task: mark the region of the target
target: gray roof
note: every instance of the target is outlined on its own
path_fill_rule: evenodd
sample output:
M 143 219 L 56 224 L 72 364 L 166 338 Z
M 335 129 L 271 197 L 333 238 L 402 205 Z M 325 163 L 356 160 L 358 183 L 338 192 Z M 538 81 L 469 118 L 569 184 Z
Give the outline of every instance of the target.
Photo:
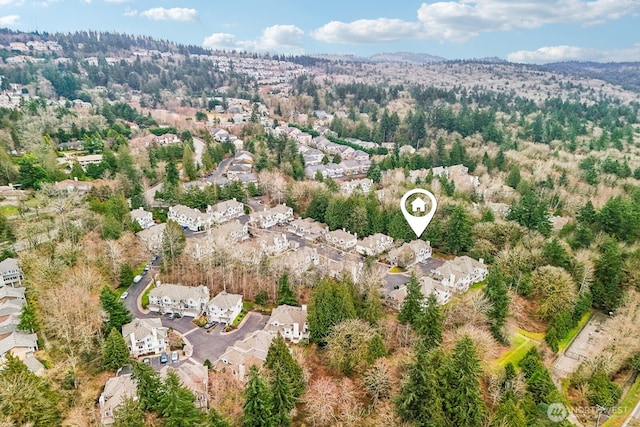
M 168 284 L 164 283 L 156 287 L 150 291 L 149 296 L 158 297 L 162 297 L 167 296 L 175 300 L 183 300 L 192 299 L 196 300 L 201 299 L 209 299 L 209 288 L 203 285 L 195 287 L 173 284 Z
M 229 310 L 235 306 L 238 302 L 242 301 L 242 296 L 238 294 L 231 294 L 224 291 L 217 295 L 208 302 L 207 306 L 215 306 L 225 310 Z
M 0 262 L 0 273 L 11 271 L 15 271 L 20 269 L 19 264 L 17 259 L 12 258 L 8 258 Z
M 122 326 L 122 333 L 123 337 L 127 337 L 133 333 L 137 341 L 138 340 L 153 334 L 152 331 L 155 327 L 158 338 L 165 338 L 167 335 L 167 328 L 162 326 L 161 319 L 157 318 L 146 318 L 144 319 L 135 319 L 131 322 Z

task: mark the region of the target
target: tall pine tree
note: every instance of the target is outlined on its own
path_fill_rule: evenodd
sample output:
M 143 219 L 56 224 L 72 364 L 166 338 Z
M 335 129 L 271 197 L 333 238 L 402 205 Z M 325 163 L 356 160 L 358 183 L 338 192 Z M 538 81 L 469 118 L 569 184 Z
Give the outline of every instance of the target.
M 103 347 L 102 363 L 105 369 L 115 372 L 129 362 L 129 350 L 123 337 L 116 328 L 111 328 L 111 330 L 104 342 Z
M 407 285 L 407 294 L 401 307 L 398 317 L 400 322 L 404 324 L 408 324 L 415 326 L 418 319 L 421 314 L 424 297 L 421 291 L 420 282 L 413 272 Z
M 242 419 L 244 427 L 269 427 L 274 426 L 273 408 L 272 397 L 269 388 L 258 367 L 254 365 L 249 368 L 248 381 L 246 385 L 244 394 L 245 398 L 245 402 L 243 406 L 243 412 Z

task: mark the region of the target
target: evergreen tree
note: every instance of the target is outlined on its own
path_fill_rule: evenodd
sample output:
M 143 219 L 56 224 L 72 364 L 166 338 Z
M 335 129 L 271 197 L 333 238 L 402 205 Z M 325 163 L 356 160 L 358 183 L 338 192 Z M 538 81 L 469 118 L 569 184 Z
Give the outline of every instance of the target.
M 554 237 L 553 239 L 544 245 L 543 250 L 543 255 L 547 264 L 558 267 L 561 267 L 568 270 L 571 263 L 571 259 L 565 248 L 563 247 L 558 238 Z
M 159 407 L 159 401 L 163 394 L 163 390 L 164 386 L 157 372 L 149 365 L 142 363 L 134 363 L 132 377 L 137 382 L 137 394 L 141 407 L 147 411 L 157 411 Z
M 207 418 L 205 422 L 202 427 L 231 427 L 231 425 L 227 419 L 220 414 L 213 408 L 211 408 L 208 413 Z
M 164 422 L 163 426 L 170 427 L 195 426 L 203 418 L 201 412 L 194 406 L 195 398 L 192 392 L 182 385 L 178 376 L 174 371 L 170 371 L 167 375 L 157 407 L 158 412 L 162 415 Z
M 38 323 L 36 311 L 34 304 L 29 301 L 23 305 L 21 310 L 19 323 L 18 324 L 18 329 L 25 332 L 32 333 L 38 330 Z
M 418 333 L 420 337 L 419 346 L 419 351 L 428 351 L 439 346 L 442 341 L 443 322 L 444 316 L 436 298 L 433 294 L 432 294 L 427 297 L 425 306 L 422 309 L 418 315 L 415 325 L 415 329 Z
M 445 227 L 446 231 L 443 236 L 443 240 L 445 245 L 446 250 L 454 254 L 467 251 L 473 246 L 472 227 L 471 220 L 464 207 L 456 204 L 449 206 L 449 216 Z
M 134 277 L 134 273 L 130 266 L 126 263 L 122 263 L 120 267 L 119 279 L 119 283 L 121 287 L 129 287 L 133 283 Z
M 176 186 L 179 181 L 179 173 L 174 161 L 171 159 L 166 163 L 165 170 L 165 182 L 171 186 Z
M 122 325 L 131 322 L 132 318 L 131 314 L 126 307 L 123 302 L 113 290 L 106 284 L 102 289 L 100 295 L 100 300 L 101 306 L 108 316 L 107 325 L 109 326 L 105 328 L 105 333 L 110 328 L 114 328 L 119 331 L 121 331 Z
M 114 413 L 114 422 L 112 427 L 145 427 L 144 416 L 144 412 L 139 402 L 127 396 Z
M 525 413 L 512 398 L 501 400 L 491 425 L 495 427 L 518 427 L 527 425 L 527 421 Z
M 447 356 L 438 349 L 430 352 L 417 352 L 416 361 L 409 366 L 407 378 L 402 385 L 399 396 L 395 400 L 398 413 L 403 419 L 421 427 L 447 427 L 452 424 L 447 423 L 443 407 L 443 391 L 440 384 L 438 367 Z
M 47 381 L 28 370 L 25 364 L 9 352 L 5 354 L 6 361 L 0 371 L 0 417 L 11 425 L 23 426 L 30 425 L 37 427 L 46 427 L 60 425 L 62 415 L 58 406 L 60 399 L 58 395 Z
M 283 337 L 279 334 L 270 344 L 265 362 L 265 366 L 274 372 L 276 368 L 282 369 L 292 386 L 293 397 L 297 398 L 301 396 L 305 388 L 302 368 L 293 357 Z
M 492 334 L 499 342 L 505 342 L 505 336 L 502 330 L 505 323 L 510 302 L 506 283 L 502 274 L 498 268 L 492 268 L 487 277 L 487 284 L 483 291 L 485 296 L 491 304 L 491 308 L 487 314 L 489 321 Z
M 196 172 L 197 172 L 194 158 L 194 154 L 189 144 L 185 144 L 184 147 L 182 160 L 182 164 L 184 175 L 187 176 L 190 181 L 196 180 Z
M 282 363 L 275 363 L 271 376 L 270 387 L 273 408 L 273 421 L 274 425 L 283 426 L 287 426 L 291 424 L 290 414 L 295 406 L 296 400 L 294 393 L 293 386 L 286 370 Z
M 111 330 L 104 342 L 103 347 L 102 363 L 105 369 L 115 372 L 129 362 L 129 350 L 123 337 L 117 328 L 111 328 Z
M 624 284 L 622 281 L 622 273 L 623 261 L 621 252 L 617 243 L 613 239 L 608 239 L 602 245 L 600 249 L 601 254 L 599 259 L 596 260 L 594 267 L 594 282 L 591 286 L 591 290 L 594 307 L 606 311 L 614 311 L 622 304 L 624 295 Z
M 400 310 L 398 317 L 400 322 L 404 324 L 411 324 L 414 328 L 421 314 L 424 297 L 421 291 L 421 284 L 413 272 L 407 285 L 407 293 Z
M 356 313 L 352 296 L 347 287 L 329 278 L 324 278 L 320 282 L 313 290 L 308 310 L 308 322 L 311 340 L 322 345 L 325 343 L 325 338 L 330 332 L 331 327 L 346 319 L 351 319 L 356 317 Z
M 249 368 L 248 381 L 246 384 L 244 394 L 245 398 L 245 402 L 243 406 L 243 412 L 242 419 L 244 427 L 268 427 L 275 426 L 273 415 L 273 406 L 271 394 L 267 384 L 257 366 L 253 365 Z
M 479 377 L 482 371 L 477 353 L 472 340 L 466 335 L 456 345 L 448 368 L 444 377 L 446 383 L 445 392 L 445 412 L 452 426 L 481 426 L 486 410 L 479 384 Z
M 290 286 L 288 279 L 288 276 L 285 272 L 280 278 L 278 282 L 278 293 L 277 304 L 280 305 L 284 304 L 293 306 L 297 306 L 298 304 L 297 300 Z
M 360 318 L 369 322 L 373 326 L 377 325 L 379 321 L 382 317 L 384 313 L 383 312 L 382 301 L 379 292 L 372 286 L 366 291 L 362 305 L 359 315 Z

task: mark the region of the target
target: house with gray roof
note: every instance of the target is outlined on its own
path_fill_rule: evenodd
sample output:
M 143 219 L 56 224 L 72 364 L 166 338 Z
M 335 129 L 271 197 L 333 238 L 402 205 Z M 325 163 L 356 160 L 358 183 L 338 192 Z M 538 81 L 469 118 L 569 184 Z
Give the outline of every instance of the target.
M 246 381 L 246 375 L 252 365 L 262 366 L 267 356 L 268 350 L 274 335 L 264 330 L 257 330 L 242 340 L 236 341 L 233 345 L 228 347 L 225 351 L 213 365 L 214 369 L 220 372 L 225 372 L 240 381 Z
M 7 258 L 0 262 L 0 274 L 1 278 L 0 282 L 0 286 L 12 286 L 10 287 L 22 286 L 22 282 L 24 278 L 23 273 L 20 267 L 18 260 L 14 258 Z
M 303 305 L 299 307 L 287 305 L 281 305 L 273 309 L 270 317 L 264 329 L 275 336 L 279 334 L 284 338 L 294 343 L 298 343 L 304 339 L 309 339 L 309 327 L 307 321 L 307 306 Z
M 108 379 L 98 400 L 100 409 L 101 423 L 104 426 L 112 425 L 115 421 L 115 411 L 123 404 L 126 399 L 132 399 L 137 400 L 137 384 L 133 379 L 131 374 L 124 374 L 110 379 Z
M 35 357 L 34 354 L 38 350 L 37 335 L 15 331 L 6 333 L 0 335 L 0 366 L 6 363 L 8 353 L 24 362 L 31 371 L 37 374 L 45 368 Z
M 146 246 L 149 251 L 153 253 L 159 253 L 162 248 L 162 244 L 166 223 L 162 223 L 158 224 L 155 224 L 148 228 L 142 230 L 135 234 Z
M 392 237 L 385 235 L 381 233 L 376 233 L 376 234 L 366 237 L 358 241 L 356 247 L 356 251 L 362 255 L 367 256 L 376 256 L 381 254 L 389 250 L 393 245 L 394 241 Z
M 337 229 L 339 230 L 330 231 L 326 237 L 327 243 L 339 249 L 344 251 L 348 251 L 355 248 L 357 244 L 357 234 L 352 234 L 344 229 Z
M 163 326 L 160 318 L 145 318 L 143 319 L 135 319 L 131 322 L 122 326 L 122 334 L 129 349 L 131 357 L 136 358 L 140 356 L 154 354 L 160 354 L 168 349 L 168 329 Z
M 206 306 L 206 314 L 208 322 L 216 322 L 226 324 L 232 324 L 235 319 L 240 313 L 243 307 L 242 302 L 242 295 L 236 294 L 231 294 L 223 291 L 209 301 Z
M 203 313 L 206 305 L 210 300 L 209 288 L 203 285 L 193 287 L 174 284 L 169 284 L 157 282 L 156 287 L 149 292 L 149 310 L 153 312 L 163 313 L 176 313 L 182 316 L 196 317 Z
M 152 213 L 144 210 L 144 208 L 140 207 L 129 212 L 131 219 L 139 224 L 143 230 L 149 228 L 154 225 L 154 221 L 152 217 Z
M 166 219 L 176 221 L 181 227 L 194 231 L 198 231 L 206 229 L 212 225 L 214 221 L 214 217 L 207 211 L 207 213 L 200 212 L 199 210 L 190 208 L 184 205 L 177 205 L 169 208 Z
M 244 215 L 244 207 L 243 203 L 239 202 L 235 199 L 220 202 L 214 205 L 208 206 L 207 210 L 207 214 L 211 215 L 214 222 L 219 224 Z

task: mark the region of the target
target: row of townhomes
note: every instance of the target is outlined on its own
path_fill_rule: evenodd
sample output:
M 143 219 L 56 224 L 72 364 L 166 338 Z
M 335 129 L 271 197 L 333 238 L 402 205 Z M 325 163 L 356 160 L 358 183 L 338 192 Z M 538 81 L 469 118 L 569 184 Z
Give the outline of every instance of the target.
M 472 284 L 478 283 L 486 278 L 488 270 L 482 259 L 475 260 L 467 256 L 462 256 L 446 262 L 430 271 L 430 274 L 420 277 L 421 290 L 422 294 L 426 297 L 434 294 L 439 304 L 443 305 L 449 302 L 453 294 L 460 294 L 466 292 Z M 405 284 L 387 294 L 386 303 L 396 309 L 400 309 L 407 295 L 407 288 Z
M 0 367 L 6 362 L 7 354 L 10 354 L 24 362 L 28 369 L 37 374 L 43 372 L 44 366 L 35 358 L 35 353 L 38 349 L 37 334 L 26 331 L 21 331 L 18 327 L 23 306 L 27 303 L 25 296 L 25 288 L 22 287 L 24 279 L 23 273 L 17 259 L 7 258 L 0 263 Z
M 364 151 L 330 141 L 325 135 L 315 137 L 294 127 L 284 125 L 273 128 L 267 126 L 266 131 L 278 136 L 283 136 L 296 141 L 298 149 L 304 160 L 305 166 L 305 175 L 312 180 L 320 175 L 323 179 L 328 177 L 335 178 L 346 176 L 365 174 L 369 170 L 371 163 L 369 154 Z M 340 158 L 339 163 L 329 162 L 337 156 Z
M 244 207 L 243 203 L 239 202 L 234 199 L 221 202 L 214 205 L 209 205 L 205 212 L 182 205 L 178 205 L 170 207 L 166 219 L 176 221 L 182 228 L 194 231 L 199 231 L 207 229 L 211 227 L 215 224 L 221 224 L 244 215 Z

